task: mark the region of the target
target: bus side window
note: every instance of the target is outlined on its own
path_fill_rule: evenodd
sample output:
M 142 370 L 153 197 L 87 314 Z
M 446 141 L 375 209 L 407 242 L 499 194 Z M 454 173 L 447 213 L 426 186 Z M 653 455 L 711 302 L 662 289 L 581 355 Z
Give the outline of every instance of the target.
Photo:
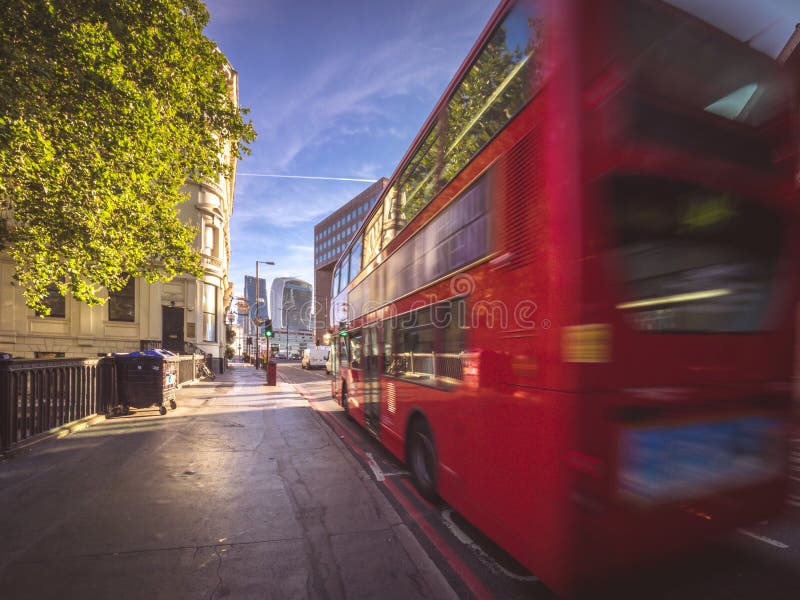
M 349 356 L 350 362 L 350 367 L 356 369 L 362 369 L 361 360 L 362 350 L 361 337 L 360 333 L 356 335 L 352 335 L 349 337 L 350 343 L 350 352 Z
M 393 351 L 393 324 L 394 318 L 384 320 L 383 325 L 383 344 L 382 353 L 383 371 L 385 375 L 396 376 L 397 374 L 397 364 L 394 358 Z

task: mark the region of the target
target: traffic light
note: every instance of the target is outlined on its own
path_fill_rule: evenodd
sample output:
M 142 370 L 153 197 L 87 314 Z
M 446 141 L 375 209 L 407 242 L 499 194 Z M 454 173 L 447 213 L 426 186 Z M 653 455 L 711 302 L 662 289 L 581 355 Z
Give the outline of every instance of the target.
M 267 319 L 265 320 L 264 329 L 264 336 L 267 338 L 272 338 L 274 334 L 271 319 Z

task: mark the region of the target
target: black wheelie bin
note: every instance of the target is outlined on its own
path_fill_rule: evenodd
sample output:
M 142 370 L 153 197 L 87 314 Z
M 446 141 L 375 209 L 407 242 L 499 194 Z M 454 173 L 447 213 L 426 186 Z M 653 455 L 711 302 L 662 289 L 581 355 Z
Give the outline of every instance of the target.
M 174 410 L 177 406 L 176 401 L 178 357 L 170 351 L 154 349 L 115 355 L 117 367 L 119 401 L 126 413 L 131 406 L 138 408 L 146 408 L 154 405 L 159 407 L 160 415 L 166 414 L 167 406 Z

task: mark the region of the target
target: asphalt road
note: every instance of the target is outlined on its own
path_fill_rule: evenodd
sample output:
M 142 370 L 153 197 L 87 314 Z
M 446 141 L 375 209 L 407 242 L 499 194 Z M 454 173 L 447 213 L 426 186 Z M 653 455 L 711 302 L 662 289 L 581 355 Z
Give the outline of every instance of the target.
M 62 439 L 47 438 L 0 459 L 0 598 L 5 599 L 175 599 L 352 598 L 433 599 L 458 597 L 416 539 L 339 439 L 288 384 L 265 387 L 264 374 L 249 366 L 237 366 L 212 381 L 178 390 L 178 408 L 161 417 L 155 408 L 139 408 L 128 415 L 106 420 Z
M 279 365 L 279 376 L 296 387 L 347 445 L 366 473 L 372 477 L 407 525 L 419 538 L 438 567 L 461 597 L 528 598 L 555 598 L 552 594 L 529 573 L 446 506 L 433 506 L 420 498 L 412 488 L 407 471 L 364 430 L 346 417 L 338 406 L 330 400 L 330 378 L 322 371 L 303 371 L 297 363 L 286 362 Z M 749 526 L 685 555 L 647 569 L 633 572 L 609 589 L 597 590 L 596 598 L 643 598 L 663 600 L 797 600 L 800 596 L 800 431 L 792 437 L 791 463 L 793 488 L 783 515 L 770 521 Z

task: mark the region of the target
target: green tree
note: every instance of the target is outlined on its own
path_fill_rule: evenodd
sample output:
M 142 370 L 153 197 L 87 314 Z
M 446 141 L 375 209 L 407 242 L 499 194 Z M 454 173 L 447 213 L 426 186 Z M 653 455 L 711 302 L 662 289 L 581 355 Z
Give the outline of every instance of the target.
M 91 305 L 102 302 L 99 289 L 121 290 L 129 276 L 142 276 L 151 282 L 169 279 L 180 273 L 200 274 L 199 259 L 192 245 L 196 231 L 178 220 L 177 205 L 187 198 L 180 190 L 186 180 L 214 180 L 232 175 L 226 155 L 241 158 L 256 135 L 232 99 L 226 76 L 227 59 L 202 32 L 210 16 L 200 0 L 18 0 L 0 4 L 0 169 L 0 249 L 5 249 L 15 264 L 15 276 L 28 306 L 46 315 L 48 285 Z

